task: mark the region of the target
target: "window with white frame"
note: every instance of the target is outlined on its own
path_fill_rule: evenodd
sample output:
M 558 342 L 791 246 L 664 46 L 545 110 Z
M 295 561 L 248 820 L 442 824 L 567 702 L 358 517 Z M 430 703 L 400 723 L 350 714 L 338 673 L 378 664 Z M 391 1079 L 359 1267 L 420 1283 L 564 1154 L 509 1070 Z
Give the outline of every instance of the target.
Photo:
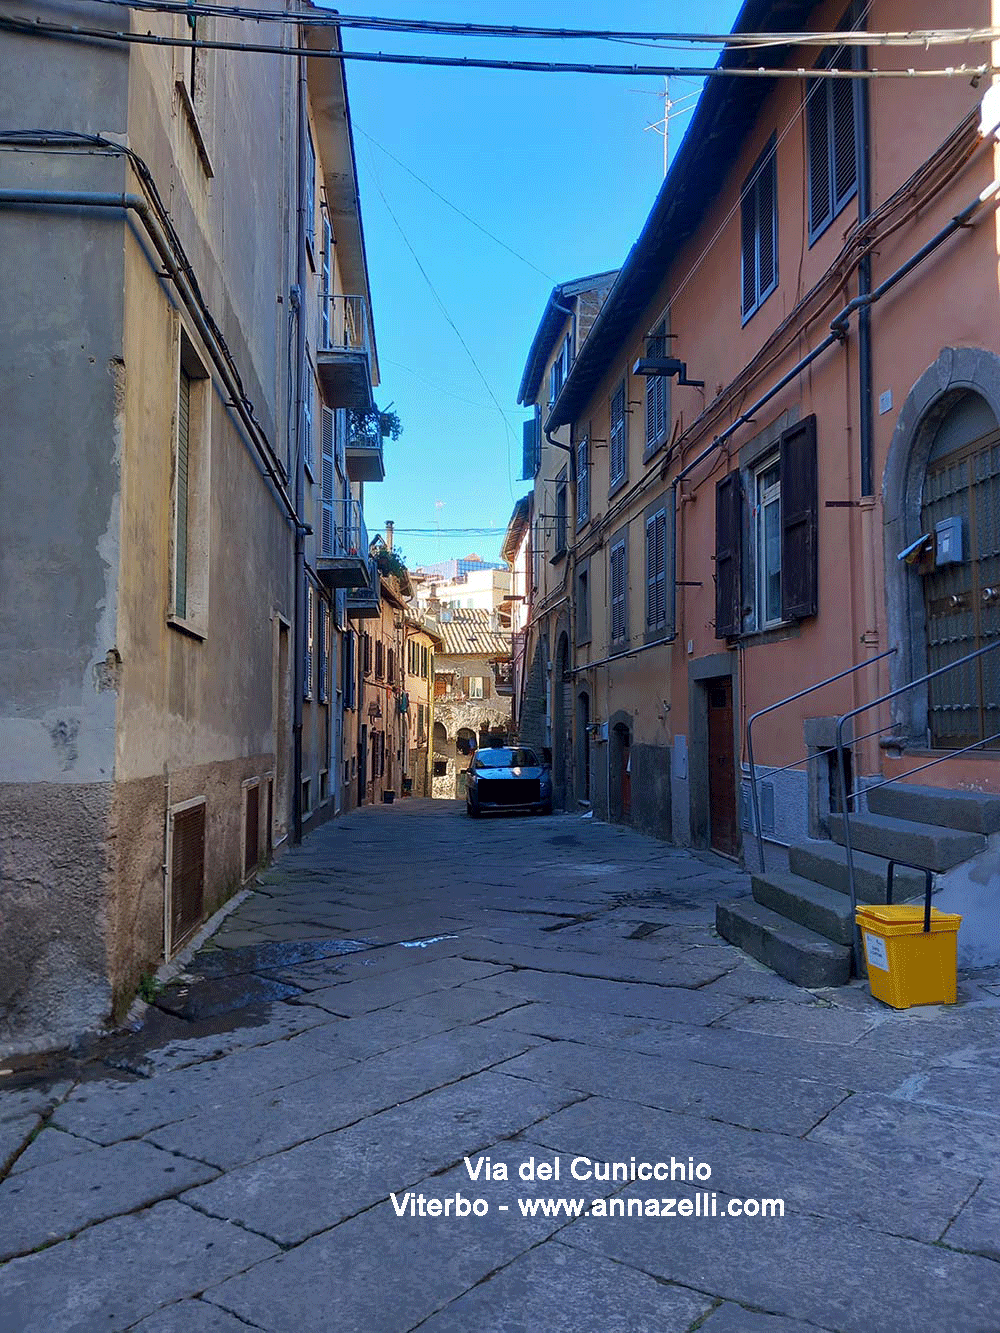
M 744 324 L 778 285 L 778 234 L 776 168 L 776 139 L 773 135 L 744 184 L 741 197 L 742 315 Z
M 667 620 L 667 588 L 666 509 L 662 508 L 646 519 L 646 631 L 656 631 L 664 628 Z
M 321 312 L 322 347 L 331 346 L 331 331 L 332 305 L 331 298 L 333 293 L 332 280 L 333 229 L 325 205 L 322 214 L 321 288 L 322 299 Z
M 756 622 L 759 629 L 780 623 L 782 619 L 781 576 L 781 550 L 782 546 L 780 468 L 779 458 L 774 456 L 756 471 L 754 478 L 754 549 L 756 572 Z
M 469 691 L 468 695 L 469 699 L 473 699 L 480 700 L 484 698 L 484 677 L 473 676 L 469 678 Z
M 610 402 L 610 439 L 609 443 L 610 473 L 610 486 L 614 488 L 625 480 L 627 469 L 626 393 L 626 387 L 624 379 L 613 393 Z
M 610 622 L 611 640 L 613 644 L 619 644 L 627 638 L 627 544 L 623 537 L 612 544 L 609 555 L 610 575 Z
M 857 192 L 856 123 L 856 106 L 861 84 L 854 78 L 827 78 L 810 80 L 807 85 L 806 127 L 808 152 L 809 203 L 809 239 L 812 244 Z M 851 48 L 841 47 L 824 52 L 818 64 L 822 68 L 851 70 Z
M 576 526 L 581 527 L 589 521 L 590 513 L 590 472 L 589 437 L 585 435 L 578 443 L 576 447 Z

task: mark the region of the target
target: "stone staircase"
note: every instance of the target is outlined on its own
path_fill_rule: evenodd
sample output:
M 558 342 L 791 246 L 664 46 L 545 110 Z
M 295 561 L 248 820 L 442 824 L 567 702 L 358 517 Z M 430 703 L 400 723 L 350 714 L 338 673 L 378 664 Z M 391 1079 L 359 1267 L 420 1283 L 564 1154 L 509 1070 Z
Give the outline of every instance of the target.
M 752 874 L 752 897 L 717 904 L 716 925 L 720 935 L 796 984 L 812 988 L 845 984 L 851 977 L 852 922 L 842 816 L 830 816 L 832 841 L 808 839 L 789 848 L 789 870 Z M 885 902 L 889 859 L 898 858 L 932 869 L 937 877 L 986 851 L 988 835 L 1000 832 L 1000 796 L 893 784 L 869 792 L 867 813 L 850 818 L 858 902 Z M 894 874 L 893 900 L 899 902 L 924 898 L 924 872 L 897 865 Z

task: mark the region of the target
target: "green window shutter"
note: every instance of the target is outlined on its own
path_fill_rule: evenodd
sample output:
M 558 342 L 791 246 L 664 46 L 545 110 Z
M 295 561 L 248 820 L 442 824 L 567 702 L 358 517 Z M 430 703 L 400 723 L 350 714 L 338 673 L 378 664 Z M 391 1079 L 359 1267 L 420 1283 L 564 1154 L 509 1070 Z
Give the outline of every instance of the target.
M 191 376 L 181 367 L 179 383 L 176 494 L 175 562 L 174 569 L 174 613 L 183 618 L 187 616 L 189 521 Z

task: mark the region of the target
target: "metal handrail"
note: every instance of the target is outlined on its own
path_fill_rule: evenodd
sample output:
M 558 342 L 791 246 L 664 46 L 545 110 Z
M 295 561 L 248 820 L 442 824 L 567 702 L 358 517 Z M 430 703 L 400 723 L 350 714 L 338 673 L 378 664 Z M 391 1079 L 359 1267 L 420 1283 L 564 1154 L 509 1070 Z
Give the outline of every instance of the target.
M 852 841 L 850 827 L 850 814 L 846 788 L 846 775 L 843 740 L 844 724 L 861 713 L 906 693 L 914 688 L 1000 648 L 1000 638 L 994 642 L 923 675 L 856 708 L 838 718 L 836 732 L 839 786 L 844 828 L 844 841 L 848 874 L 848 884 L 853 926 L 852 932 L 855 969 L 860 975 L 860 934 L 856 917 L 857 902 Z M 960 751 L 949 751 L 915 771 L 921 771 L 988 742 L 988 738 Z M 910 775 L 909 771 L 877 785 L 882 786 Z
M 863 668 L 871 665 L 896 652 L 896 648 L 892 647 L 877 655 L 795 693 L 755 713 L 749 720 L 747 726 L 747 738 L 755 832 L 757 839 L 761 873 L 765 872 L 764 851 L 764 841 L 761 827 L 752 736 L 753 725 L 759 718 L 824 687 L 840 680 Z

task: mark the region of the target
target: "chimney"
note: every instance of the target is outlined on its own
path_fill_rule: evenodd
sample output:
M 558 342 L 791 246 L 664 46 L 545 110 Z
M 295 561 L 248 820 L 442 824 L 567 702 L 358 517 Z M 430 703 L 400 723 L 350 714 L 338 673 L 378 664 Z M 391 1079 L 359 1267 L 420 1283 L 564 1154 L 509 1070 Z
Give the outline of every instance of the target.
M 388 519 L 385 524 L 385 542 L 388 550 L 392 551 L 393 547 L 394 521 Z
M 437 585 L 433 583 L 430 586 L 430 595 L 427 601 L 427 613 L 436 619 L 441 609 L 441 604 L 437 596 Z

